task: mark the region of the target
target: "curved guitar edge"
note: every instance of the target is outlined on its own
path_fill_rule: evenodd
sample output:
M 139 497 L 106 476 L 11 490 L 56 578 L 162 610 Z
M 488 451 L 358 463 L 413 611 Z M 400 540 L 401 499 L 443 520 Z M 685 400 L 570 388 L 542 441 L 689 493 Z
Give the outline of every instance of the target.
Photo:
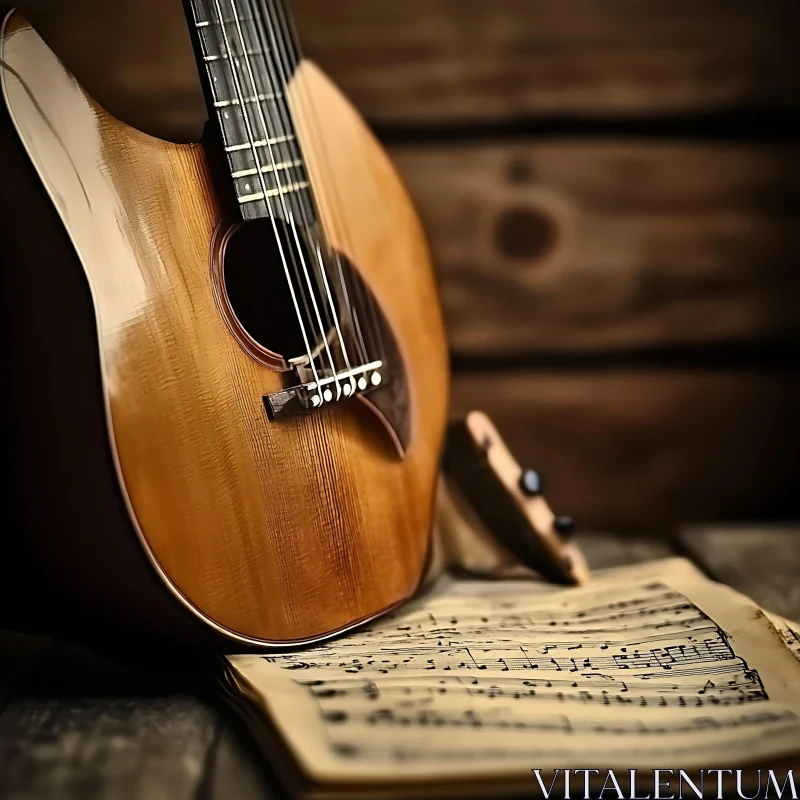
M 386 204 L 394 223 L 405 232 L 404 242 L 412 242 L 419 286 L 414 287 L 402 272 L 395 274 L 389 269 L 360 275 L 386 315 L 389 329 L 401 328 L 416 335 L 399 340 L 397 357 L 409 365 L 416 354 L 404 346 L 410 337 L 424 340 L 422 366 L 434 411 L 431 416 L 445 420 L 449 403 L 449 356 L 440 295 L 427 238 L 409 191 L 390 158 L 373 132 L 364 122 L 358 110 L 314 61 L 304 58 L 298 65 L 287 89 L 287 96 L 313 186 L 317 189 L 317 199 L 323 226 L 331 244 L 358 271 L 362 265 L 381 264 L 388 236 L 361 237 L 350 225 L 351 216 L 366 223 L 374 218 L 377 205 L 369 200 L 380 199 Z M 383 404 L 363 395 L 360 399 L 382 418 L 388 431 L 394 426 L 389 420 L 394 415 Z M 368 161 L 370 192 L 361 191 L 363 184 L 345 179 L 364 165 Z M 440 452 L 444 441 L 443 430 L 433 435 L 430 430 L 417 430 L 416 435 L 427 436 Z M 398 453 L 404 449 L 403 439 L 413 434 L 410 430 L 406 435 L 396 432 Z M 330 142 L 345 141 L 359 145 L 342 148 L 331 147 Z M 409 295 L 404 303 L 391 302 L 397 292 Z M 319 135 L 319 120 L 325 121 L 325 137 Z M 351 209 L 350 214 L 342 215 L 339 206 Z M 424 320 L 424 328 L 420 335 L 420 320 Z M 417 422 L 412 413 L 411 426 Z
M 195 629 L 198 619 L 207 628 L 218 634 L 231 645 L 261 648 L 310 643 L 334 636 L 384 613 L 410 597 L 422 580 L 431 538 L 426 530 L 416 568 L 410 570 L 412 580 L 405 579 L 406 588 L 399 592 L 395 590 L 388 602 L 375 602 L 375 598 L 371 598 L 371 606 L 366 613 L 357 615 L 350 609 L 344 624 L 316 623 L 318 629 L 301 636 L 286 635 L 286 626 L 273 626 L 278 634 L 274 639 L 263 634 L 253 635 L 241 632 L 244 626 L 228 625 L 219 621 L 220 615 L 208 613 L 202 609 L 204 604 L 196 601 L 181 589 L 143 531 L 130 494 L 123 464 L 119 455 L 108 388 L 108 377 L 102 351 L 103 331 L 98 329 L 98 344 L 108 440 L 119 482 L 118 486 L 144 553 L 163 584 L 180 603 L 184 611 L 189 611 L 194 618 L 189 626 Z M 423 382 L 436 388 L 439 396 L 433 403 L 433 413 L 424 414 L 421 427 L 418 415 L 414 416 L 417 451 L 422 453 L 418 466 L 431 474 L 430 483 L 435 484 L 435 468 L 444 427 L 446 396 L 446 378 L 432 381 L 422 374 Z M 431 341 L 442 340 L 438 343 L 439 359 L 433 352 L 432 369 L 441 369 L 445 359 L 440 318 L 433 315 Z M 372 257 L 375 253 L 363 252 L 370 249 L 369 241 L 360 247 L 360 242 L 345 238 L 344 243 L 349 255 L 358 261 L 359 257 Z M 14 19 L 11 15 L 4 21 L 0 45 L 4 53 L 9 21 L 14 25 L 13 31 L 23 30 L 24 24 L 20 18 Z M 367 278 L 379 297 L 392 291 L 391 281 L 371 280 L 377 276 L 367 274 Z M 94 285 L 87 272 L 86 277 L 94 306 L 96 325 L 100 325 L 100 312 Z M 429 523 L 432 515 L 434 489 L 432 485 L 427 492 L 418 492 L 429 509 L 426 516 Z M 14 109 L 6 90 L 6 70 L 3 69 L 2 81 L 4 94 L 10 115 L 14 119 Z M 69 235 L 75 253 L 80 254 L 80 249 L 68 225 L 64 224 L 65 231 Z M 409 320 L 403 320 L 401 311 L 399 320 L 389 318 L 392 323 L 408 326 Z M 43 176 L 39 173 L 53 203 L 57 206 L 56 200 L 46 183 Z M 34 166 L 39 169 L 23 137 L 21 137 Z M 423 287 L 422 294 L 430 294 L 430 287 Z M 401 211 L 405 211 L 402 200 L 398 203 Z M 386 164 L 380 163 L 378 169 L 384 169 Z M 317 175 L 314 180 L 327 180 Z M 348 420 L 349 429 L 356 429 Z M 265 632 L 269 626 L 260 625 Z M 419 440 L 420 436 L 425 437 L 421 445 Z M 296 625 L 298 631 L 304 625 Z
M 21 28 L 21 16 L 10 10 L 0 22 L 0 149 L 10 162 L 3 165 L 4 182 L 0 182 L 0 234 L 5 249 L 12 248 L 15 269 L 7 271 L 3 315 L 7 322 L 3 366 L 9 389 L 4 395 L 7 457 L 13 466 L 9 488 L 9 521 L 14 534 L 3 541 L 2 578 L 24 609 L 9 609 L 6 626 L 37 634 L 59 636 L 128 654 L 132 633 L 138 648 L 161 652 L 173 645 L 223 649 L 227 645 L 177 602 L 138 540 L 117 477 L 109 435 L 94 299 L 72 240 L 20 136 L 6 97 L 3 49 L 11 19 Z M 57 404 L 72 423 L 65 427 L 54 412 Z M 81 471 L 75 471 L 73 453 L 81 447 Z M 69 365 L 51 344 L 58 332 L 58 351 L 70 354 Z M 63 400 L 49 399 L 73 381 Z M 65 267 L 47 274 L 43 265 L 55 263 Z M 78 494 L 93 501 L 73 503 Z M 11 297 L 24 297 L 25 303 L 12 302 Z M 39 373 L 47 374 L 46 386 Z
M 97 641 L 99 625 L 114 625 L 120 621 L 136 634 L 137 640 L 159 649 L 177 641 L 183 646 L 224 648 L 240 639 L 236 634 L 219 628 L 196 608 L 166 575 L 143 536 L 128 497 L 114 443 L 100 340 L 97 299 L 69 229 L 60 217 L 51 231 L 58 262 L 72 257 L 80 268 L 91 306 L 96 369 L 82 373 L 88 382 L 97 376 L 101 385 L 95 395 L 104 404 L 101 413 L 78 400 L 78 408 L 91 413 L 79 415 L 89 470 L 102 485 L 93 522 L 102 527 L 107 538 L 86 535 L 93 527 L 83 515 L 40 514 L 38 501 L 47 506 L 69 503 L 57 485 L 67 466 L 59 462 L 33 490 L 34 497 L 27 495 L 34 480 L 22 457 L 15 458 L 21 478 L 15 487 L 21 497 L 12 500 L 25 508 L 14 508 L 12 513 L 19 526 L 19 534 L 31 540 L 19 549 L 24 561 L 16 566 L 27 575 L 47 578 L 36 592 L 38 599 L 31 623 L 36 631 L 51 635 L 66 631 L 80 640 Z M 22 135 L 6 88 L 6 71 L 25 84 L 5 59 L 6 36 L 32 28 L 16 10 L 10 10 L 0 22 L 0 90 L 3 100 L 1 113 L 5 113 L 24 157 L 40 182 L 29 197 L 23 191 L 22 210 L 42 210 L 48 203 L 57 214 L 56 203 Z M 128 648 L 127 634 L 116 635 L 113 628 L 104 630 L 101 639 L 115 648 Z M 51 533 L 57 528 L 82 549 L 79 555 L 62 547 L 63 537 Z M 111 588 L 117 582 L 127 590 L 135 590 L 137 602 Z M 36 430 L 47 430 L 43 416 L 33 414 Z M 128 568 L 124 573 L 115 567 L 120 550 Z M 87 419 L 101 420 L 103 432 L 99 437 L 99 426 L 87 425 Z M 105 600 L 100 607 L 90 601 L 91 593 Z M 11 445 L 10 453 L 21 456 L 24 447 Z M 78 357 L 79 372 L 86 367 Z M 66 342 L 81 338 L 70 334 Z M 113 470 L 113 486 L 107 479 Z M 108 538 L 113 539 L 114 547 L 108 547 Z M 63 291 L 64 283 L 54 282 Z M 71 403 L 77 393 L 71 392 Z

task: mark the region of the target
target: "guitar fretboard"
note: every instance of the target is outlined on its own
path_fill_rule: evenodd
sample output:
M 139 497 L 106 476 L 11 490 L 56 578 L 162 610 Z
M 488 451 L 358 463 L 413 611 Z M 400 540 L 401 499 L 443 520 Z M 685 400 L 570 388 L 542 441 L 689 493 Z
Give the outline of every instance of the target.
M 191 0 L 193 23 L 199 37 L 201 58 L 208 78 L 209 96 L 218 120 L 235 193 L 242 217 L 248 219 L 275 217 L 286 220 L 290 217 L 310 224 L 314 219 L 314 206 L 307 172 L 288 103 L 286 91 L 298 62 L 299 53 L 282 0 Z

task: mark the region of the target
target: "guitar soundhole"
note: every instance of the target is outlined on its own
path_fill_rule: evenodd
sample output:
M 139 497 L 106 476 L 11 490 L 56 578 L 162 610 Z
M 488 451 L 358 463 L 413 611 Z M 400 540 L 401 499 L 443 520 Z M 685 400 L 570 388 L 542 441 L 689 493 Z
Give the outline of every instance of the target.
M 260 347 L 287 360 L 306 357 L 310 348 L 313 354 L 322 345 L 323 337 L 331 335 L 324 311 L 328 306 L 323 300 L 315 257 L 300 234 L 295 238 L 293 227 L 277 219 L 278 238 L 270 220 L 255 220 L 239 226 L 228 239 L 224 251 L 222 280 L 230 309 L 244 333 Z M 315 307 L 321 312 L 322 328 L 315 312 Z M 302 334 L 305 329 L 309 349 Z M 287 278 L 284 259 L 289 273 Z
M 318 238 L 313 229 L 295 237 L 293 228 L 277 219 L 278 238 L 270 220 L 255 220 L 220 233 L 214 247 L 212 275 L 220 309 L 230 329 L 245 351 L 264 366 L 287 372 L 286 390 L 320 379 L 327 382 L 324 403 L 353 399 L 333 396 L 334 381 L 356 388 L 357 393 L 379 416 L 401 455 L 410 442 L 410 396 L 403 363 L 396 339 L 374 296 L 352 263 L 340 252 L 320 252 L 309 246 L 304 234 Z M 300 413 L 284 400 L 286 392 L 279 392 L 279 410 L 270 405 L 273 416 Z

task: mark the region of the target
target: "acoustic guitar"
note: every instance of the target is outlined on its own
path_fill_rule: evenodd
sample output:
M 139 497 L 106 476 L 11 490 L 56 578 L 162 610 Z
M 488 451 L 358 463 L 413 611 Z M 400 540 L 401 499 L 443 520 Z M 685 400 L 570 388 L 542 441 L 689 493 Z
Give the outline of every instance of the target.
M 20 14 L 11 12 L 3 22 L 0 71 L 6 111 L 0 129 L 3 177 L 0 196 L 9 335 L 13 356 L 7 368 L 14 511 L 18 533 L 36 559 L 39 591 L 53 591 L 66 606 L 125 630 L 144 630 L 178 641 L 242 650 L 317 641 L 380 615 L 413 595 L 425 574 L 448 392 L 448 363 L 443 326 L 429 254 L 415 209 L 385 154 L 350 104 L 314 64 L 303 58 L 283 0 L 190 0 L 186 26 L 194 42 L 211 123 L 201 144 L 181 145 L 153 138 L 109 115 L 82 87 Z

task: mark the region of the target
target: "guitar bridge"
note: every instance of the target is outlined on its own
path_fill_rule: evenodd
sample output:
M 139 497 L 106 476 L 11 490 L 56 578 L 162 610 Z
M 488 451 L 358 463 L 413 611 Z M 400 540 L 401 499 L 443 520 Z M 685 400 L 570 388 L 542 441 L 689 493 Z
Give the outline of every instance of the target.
M 273 421 L 314 412 L 348 399 L 377 389 L 383 382 L 382 368 L 384 362 L 376 361 L 369 364 L 336 373 L 266 396 L 263 399 L 268 418 Z

